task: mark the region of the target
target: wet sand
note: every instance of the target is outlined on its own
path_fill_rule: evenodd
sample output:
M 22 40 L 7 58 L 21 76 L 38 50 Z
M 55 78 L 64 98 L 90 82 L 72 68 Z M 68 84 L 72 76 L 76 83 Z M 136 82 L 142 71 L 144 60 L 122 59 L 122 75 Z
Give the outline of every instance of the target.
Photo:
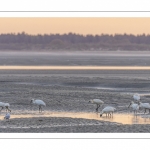
M 94 132 L 92 133 L 101 132 L 103 133 L 108 132 L 116 132 L 120 133 L 127 132 L 127 133 L 134 132 L 150 132 L 149 115 L 145 115 L 147 119 L 143 119 L 143 122 L 139 121 L 139 117 L 135 119 L 130 109 L 126 109 L 132 99 L 133 93 L 140 93 L 142 96 L 140 101 L 150 103 L 150 83 L 149 70 L 78 70 L 0 70 L 0 101 L 6 102 L 10 103 L 12 112 L 11 114 L 12 118 L 8 121 L 2 120 L 6 110 L 2 110 L 0 117 L 0 132 L 18 132 L 29 132 L 31 133 L 36 132 L 38 133 L 43 132 L 48 133 L 62 132 L 67 133 L 72 132 L 79 133 Z M 85 117 L 74 117 L 66 115 L 62 116 L 63 112 L 74 114 L 78 113 L 91 114 L 89 113 L 95 114 L 96 106 L 88 103 L 89 100 L 95 98 L 102 99 L 105 103 L 103 107 L 109 105 L 116 107 L 118 109 L 114 114 L 114 118 L 104 118 L 101 120 L 91 116 L 91 118 Z M 44 108 L 44 112 L 42 114 L 38 114 L 38 107 L 29 105 L 31 98 L 42 99 L 46 102 L 47 106 Z M 114 119 L 119 115 L 129 113 L 133 124 L 130 123 L 124 124 Z M 127 62 L 133 65 L 139 58 L 139 56 L 132 60 Z M 19 58 L 25 66 L 27 58 L 22 56 L 22 60 Z M 13 61 L 15 65 L 18 65 L 17 59 L 15 60 L 10 57 L 9 62 Z M 120 58 L 117 59 L 121 61 L 116 61 L 114 62 L 124 66 L 124 61 L 122 62 Z M 142 59 L 145 60 L 150 61 L 149 54 Z M 111 64 L 112 59 L 107 58 L 108 62 L 106 65 Z M 44 59 L 45 63 L 43 64 L 48 64 L 50 61 Z M 47 113 L 55 112 L 54 116 L 47 114 Z M 14 116 L 22 115 L 21 119 Z M 27 63 L 31 62 L 30 65 L 32 65 L 32 59 Z M 94 61 L 92 65 L 96 65 Z M 99 110 L 98 116 L 99 118 L 100 108 Z M 128 57 L 127 55 L 124 60 Z

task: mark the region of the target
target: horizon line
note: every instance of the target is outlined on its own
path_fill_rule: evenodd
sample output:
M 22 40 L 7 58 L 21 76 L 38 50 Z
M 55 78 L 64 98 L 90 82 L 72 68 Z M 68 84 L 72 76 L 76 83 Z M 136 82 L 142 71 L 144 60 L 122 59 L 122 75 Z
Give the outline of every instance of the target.
M 150 66 L 0 66 L 0 70 L 150 70 Z
M 24 31 L 20 31 L 22 32 L 12 32 L 4 33 L 0 33 L 0 35 L 5 34 L 15 34 L 13 35 L 23 34 L 31 36 L 35 36 L 42 35 L 42 36 L 47 35 L 59 35 L 57 34 L 62 35 L 68 34 L 66 35 L 72 34 L 85 36 L 89 35 L 96 36 L 96 35 L 100 36 L 107 35 L 111 36 L 120 35 L 130 35 L 139 36 L 143 35 L 147 36 L 150 35 L 150 33 L 143 33 L 139 34 L 127 33 L 112 33 L 114 34 L 108 33 L 94 34 L 91 33 L 85 34 L 73 32 L 61 33 L 43 33 L 31 34 Z

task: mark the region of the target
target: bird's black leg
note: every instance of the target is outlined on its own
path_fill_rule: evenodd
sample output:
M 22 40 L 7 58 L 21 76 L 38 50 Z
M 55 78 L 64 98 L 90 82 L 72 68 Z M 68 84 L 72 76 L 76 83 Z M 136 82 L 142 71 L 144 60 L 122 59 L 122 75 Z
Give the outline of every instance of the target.
M 146 109 L 145 108 L 144 115 L 146 113 Z
M 42 108 L 40 104 L 39 108 L 39 112 L 40 114 L 40 109 L 42 113 Z
M 98 105 L 97 110 L 98 112 L 98 108 L 101 106 L 99 105 Z
M 8 106 L 7 111 L 8 109 L 11 113 L 11 111 Z
M 96 113 L 98 110 L 98 105 L 97 103 Z
M 4 108 L 2 107 L 0 111 Z
M 6 105 L 5 109 L 6 107 L 6 113 L 8 111 L 8 107 Z
M 101 106 L 97 104 L 96 112 L 98 112 L 98 108 Z
M 113 111 L 112 113 L 112 119 L 113 117 Z
M 40 112 L 40 105 L 39 107 L 39 114 Z
M 138 112 L 136 109 L 136 116 Z

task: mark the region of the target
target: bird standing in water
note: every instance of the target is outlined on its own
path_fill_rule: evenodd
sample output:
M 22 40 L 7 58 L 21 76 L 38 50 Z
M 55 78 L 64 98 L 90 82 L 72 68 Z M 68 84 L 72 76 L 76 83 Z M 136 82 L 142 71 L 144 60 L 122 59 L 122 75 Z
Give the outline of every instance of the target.
M 4 118 L 4 119 L 9 120 L 10 118 L 10 113 L 6 113 L 5 117 Z
M 105 112 L 107 118 L 107 113 L 109 117 L 109 114 L 111 116 L 112 115 L 113 117 L 113 112 L 117 109 L 111 106 L 107 106 L 101 111 L 100 116 L 101 118 L 102 116 Z
M 141 105 L 139 103 L 137 104 L 132 101 L 131 101 L 128 107 L 128 108 L 131 107 L 134 112 L 134 114 L 138 114 L 137 113 L 139 109 L 139 105 Z

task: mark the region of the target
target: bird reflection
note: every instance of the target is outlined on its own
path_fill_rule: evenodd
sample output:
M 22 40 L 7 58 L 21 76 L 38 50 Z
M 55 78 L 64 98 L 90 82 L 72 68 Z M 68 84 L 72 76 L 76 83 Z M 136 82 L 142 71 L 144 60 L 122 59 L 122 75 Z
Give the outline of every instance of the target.
M 134 115 L 132 119 L 132 123 L 138 123 L 139 121 L 139 117 L 136 115 Z

